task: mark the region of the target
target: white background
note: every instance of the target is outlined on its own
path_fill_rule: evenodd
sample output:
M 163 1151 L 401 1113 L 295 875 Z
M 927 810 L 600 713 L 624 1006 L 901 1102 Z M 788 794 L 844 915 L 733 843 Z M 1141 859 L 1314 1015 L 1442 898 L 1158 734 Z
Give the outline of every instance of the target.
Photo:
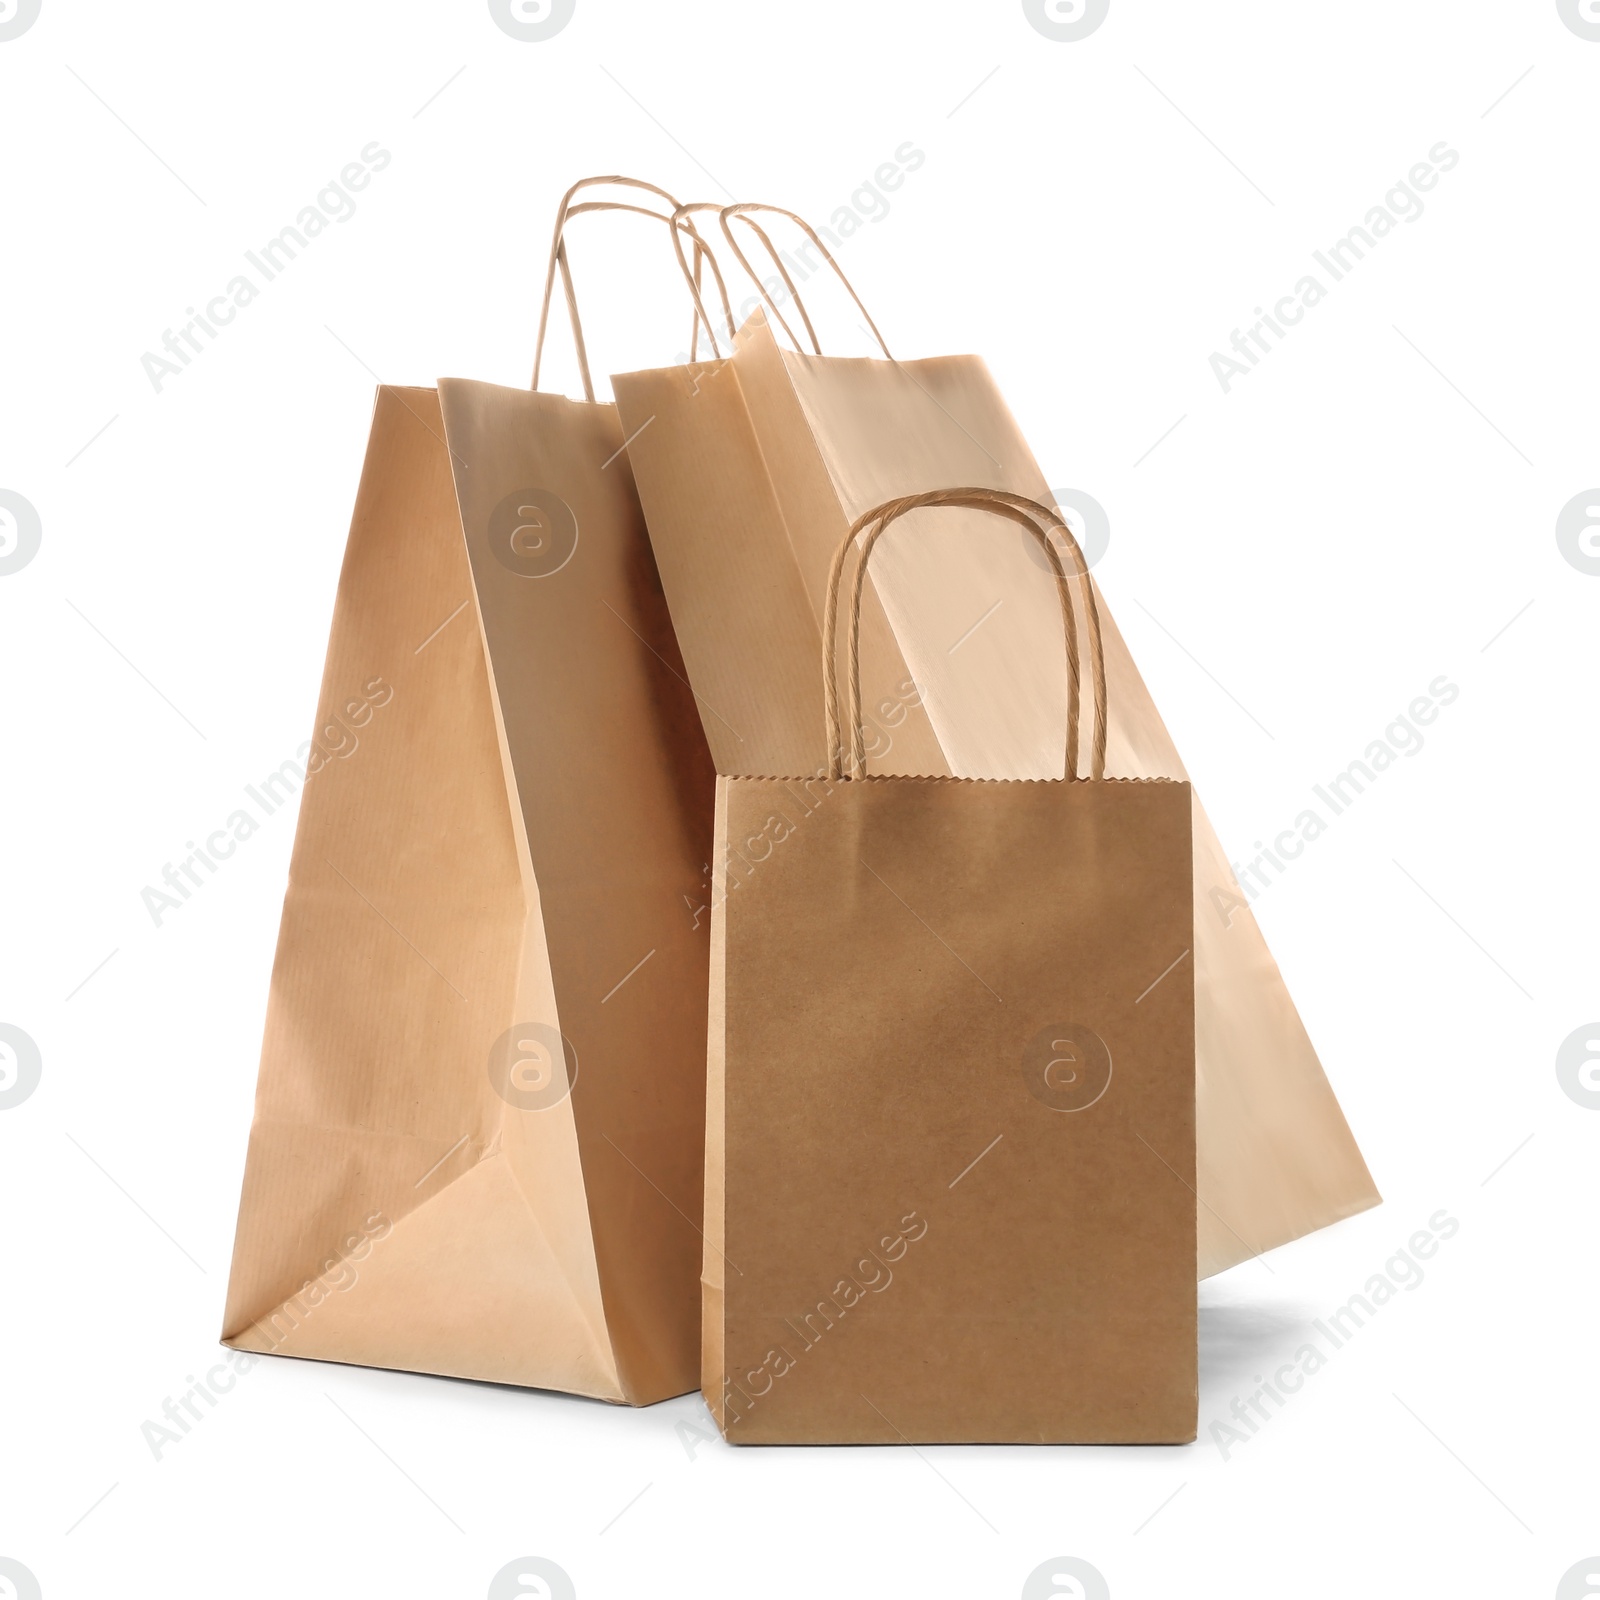
M 1045 39 L 1018 5 L 585 1 L 556 39 L 518 43 L 478 4 L 134 7 L 46 0 L 36 24 L 1 47 L 0 483 L 38 509 L 41 551 L 0 583 L 4 740 L 0 1017 L 38 1042 L 42 1082 L 0 1121 L 0 1555 L 26 1564 L 45 1596 L 479 1596 L 515 1556 L 557 1561 L 581 1595 L 1015 1595 L 1048 1557 L 1091 1561 L 1114 1596 L 1552 1595 L 1572 1564 L 1597 1554 L 1594 1226 L 1600 1117 L 1557 1084 L 1557 1046 L 1597 1016 L 1595 642 L 1600 579 L 1562 558 L 1554 532 L 1561 507 L 1600 481 L 1595 186 L 1600 49 L 1565 25 L 1555 3 L 1216 7 L 1124 1 L 1081 43 Z M 1100 581 L 1232 854 L 1278 832 L 1442 673 L 1460 697 L 1256 906 L 1387 1203 L 1202 1286 L 1201 1440 L 1190 1448 L 735 1450 L 714 1441 L 698 1396 L 641 1411 L 467 1383 L 269 1358 L 158 1462 L 140 1428 L 213 1361 L 292 821 L 283 811 L 159 929 L 139 893 L 307 738 L 375 380 L 429 385 L 441 374 L 526 383 L 553 202 L 576 176 L 633 172 L 695 199 L 770 199 L 826 220 L 908 139 L 927 160 L 839 253 L 898 356 L 981 351 L 1054 483 L 1094 494 L 1112 520 Z M 662 239 L 595 223 L 572 247 L 598 373 L 671 361 L 687 338 L 681 285 Z M 330 228 L 160 394 L 140 361 L 373 139 L 393 154 L 349 219 Z M 1443 1207 L 1460 1232 L 1278 1415 L 1225 1460 L 1207 1430 Z M 1286 340 L 1225 395 L 1208 362 L 1444 140 L 1460 162 Z M 865 354 L 854 320 L 824 299 L 827 348 Z M 562 328 L 554 381 L 574 382 Z

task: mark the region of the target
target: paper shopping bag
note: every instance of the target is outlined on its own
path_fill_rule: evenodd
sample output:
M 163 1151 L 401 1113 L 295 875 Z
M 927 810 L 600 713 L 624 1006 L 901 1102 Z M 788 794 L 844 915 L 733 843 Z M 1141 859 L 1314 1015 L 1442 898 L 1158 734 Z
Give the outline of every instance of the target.
M 1076 737 L 1070 737 L 1065 781 L 842 776 L 830 697 L 827 775 L 718 777 L 707 1144 L 704 1394 L 728 1440 L 743 1443 L 1186 1442 L 1196 1433 L 1193 981 L 1190 795 L 1181 780 L 1105 780 L 1102 710 L 1091 780 L 1073 780 Z M 861 601 L 860 573 L 883 531 L 914 507 L 1000 510 L 1050 549 L 1039 524 L 1064 525 L 1021 498 L 957 489 L 878 509 L 848 534 L 839 555 L 864 531 L 852 609 Z M 1066 581 L 1052 551 L 1056 596 L 1070 624 Z M 847 730 L 861 728 L 859 685 L 852 690 Z M 914 549 L 921 531 L 902 524 L 896 536 Z M 834 668 L 831 625 L 823 665 Z
M 357 720 L 350 696 L 382 686 L 357 747 L 312 764 L 302 804 L 274 974 L 224 1336 L 239 1348 L 533 1385 L 642 1405 L 697 1385 L 708 932 L 690 912 L 709 855 L 715 779 L 655 573 L 613 407 L 447 379 L 438 391 L 381 388 L 335 612 L 318 725 Z M 561 235 L 571 196 L 559 214 L 550 270 L 566 269 Z
M 652 419 L 629 451 L 678 638 L 703 711 L 713 758 L 725 775 L 817 770 L 822 754 L 809 702 L 807 666 L 819 636 L 830 559 L 844 530 L 869 507 L 955 478 L 1048 501 L 1047 484 L 981 359 L 965 355 L 908 361 L 843 359 L 782 349 L 760 311 L 743 328 L 731 358 L 697 374 L 692 392 L 681 373 L 632 373 L 613 379 L 626 432 Z M 1041 569 L 1023 532 L 962 510 L 911 513 L 919 535 L 887 550 L 864 589 L 861 669 L 868 730 L 878 772 L 1018 779 L 1049 774 L 1066 716 L 1050 598 L 1037 583 Z M 1198 801 L 1194 813 L 1195 982 L 1197 999 L 1198 1273 L 1203 1277 L 1379 1202 L 1379 1196 L 1259 927 L 1237 890 L 1218 838 Z M 1101 600 L 1112 714 L 1107 770 L 1123 777 L 1186 777 L 1183 765 L 1126 645 Z M 838 270 L 821 239 L 805 229 L 824 262 Z

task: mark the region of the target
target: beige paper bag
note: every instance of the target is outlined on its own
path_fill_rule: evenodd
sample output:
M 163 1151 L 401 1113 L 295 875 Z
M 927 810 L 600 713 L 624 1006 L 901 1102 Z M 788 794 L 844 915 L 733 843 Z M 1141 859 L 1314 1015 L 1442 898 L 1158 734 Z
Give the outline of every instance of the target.
M 708 930 L 693 915 L 711 844 L 714 776 L 649 551 L 614 407 L 448 379 L 435 391 L 381 388 L 334 617 L 318 725 L 336 728 L 352 696 L 377 683 L 358 748 L 313 765 L 302 803 L 275 967 L 224 1332 L 235 1347 L 552 1388 L 642 1405 L 697 1385 Z M 562 233 L 572 195 L 559 213 L 550 269 L 567 273 Z
M 719 774 L 818 772 L 824 758 L 809 686 L 831 557 L 845 529 L 869 507 L 955 479 L 1048 501 L 1050 490 L 981 359 L 962 355 L 910 361 L 831 358 L 781 349 L 759 311 L 744 328 L 731 359 L 698 367 L 615 376 L 613 384 L 668 603 Z M 1056 662 L 1052 604 L 1024 533 L 960 510 L 914 513 L 875 566 L 864 597 L 861 673 L 877 771 L 1024 779 L 1053 773 L 1067 711 Z M 1257 923 L 1239 896 L 1215 832 L 1197 802 L 1194 821 L 1199 1274 L 1203 1277 L 1379 1202 L 1379 1197 Z M 1117 776 L 1185 778 L 1184 765 L 1102 599 L 1111 701 L 1108 771 Z M 805 229 L 824 259 L 838 271 L 821 240 Z
M 833 693 L 829 692 L 828 776 L 718 777 L 708 1118 L 704 1393 L 727 1439 L 740 1443 L 1189 1442 L 1197 1431 L 1193 1003 L 1190 795 L 1186 782 L 1105 779 L 1103 694 L 1090 781 L 1075 781 L 1077 719 L 1067 733 L 1067 781 L 841 776 Z M 1097 685 L 1105 683 L 1086 567 L 1059 518 L 1021 499 L 958 489 L 878 508 L 840 544 L 831 594 L 857 531 L 864 532 L 849 616 L 859 615 L 862 571 L 886 527 L 915 507 L 1000 510 L 1048 552 L 1054 592 L 1077 661 L 1068 585 L 1041 523 L 1061 530 L 1081 578 Z M 860 734 L 860 686 L 853 681 L 847 729 Z M 835 669 L 830 600 L 821 659 Z M 861 772 L 864 741 L 856 736 L 850 770 Z

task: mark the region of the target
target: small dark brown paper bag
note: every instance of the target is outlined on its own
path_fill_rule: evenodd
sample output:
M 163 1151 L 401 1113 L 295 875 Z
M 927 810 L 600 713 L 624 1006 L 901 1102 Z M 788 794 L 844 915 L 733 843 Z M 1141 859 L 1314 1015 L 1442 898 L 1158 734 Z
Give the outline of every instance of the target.
M 728 1440 L 748 1443 L 1189 1442 L 1196 1434 L 1194 1029 L 1190 789 L 1184 781 L 1104 779 L 1104 674 L 1097 616 L 1081 555 L 1060 518 L 1029 500 L 984 489 L 916 494 L 867 514 L 851 529 L 834 562 L 824 634 L 829 774 L 807 778 L 719 777 L 714 866 L 703 1391 Z M 1076 631 L 1067 581 L 1041 521 L 1057 529 L 1074 559 L 1090 637 L 1096 708 L 1092 779 L 1075 780 L 1077 724 L 1069 717 L 1066 781 L 840 776 L 833 651 L 838 583 L 847 550 L 866 529 L 849 612 L 851 767 L 862 765 L 857 630 L 865 564 L 875 541 L 903 512 L 927 505 L 996 511 L 1032 531 L 1054 572 L 1068 638 L 1069 705 L 1077 704 Z

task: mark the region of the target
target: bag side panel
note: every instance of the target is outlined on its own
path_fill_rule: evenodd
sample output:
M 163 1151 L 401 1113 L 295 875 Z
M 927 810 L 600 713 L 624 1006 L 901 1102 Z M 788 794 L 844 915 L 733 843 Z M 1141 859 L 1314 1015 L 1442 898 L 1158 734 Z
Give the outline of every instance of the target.
M 539 1206 L 585 1198 L 608 1337 L 627 1398 L 642 1404 L 693 1390 L 698 1384 L 708 929 L 707 894 L 715 777 L 656 574 L 614 407 L 448 378 L 440 392 L 506 762 L 542 918 L 559 1025 L 577 1069 L 569 1100 L 582 1158 L 582 1189 L 538 1201 Z M 532 1195 L 545 1181 L 537 1160 L 518 1167 Z M 535 1127 L 546 1111 L 510 1112 L 510 1127 Z
M 490 1048 L 515 1017 L 529 959 L 537 966 L 495 732 L 481 642 L 466 611 L 472 595 L 435 392 L 380 388 L 339 589 L 276 954 L 223 1335 L 240 1347 L 618 1395 L 558 1241 L 549 1241 L 516 1192 L 482 1169 L 503 1166 L 503 1102 L 490 1083 Z M 441 1249 L 472 1274 L 479 1317 L 463 1317 L 457 1277 L 439 1272 Z M 578 1169 L 570 1115 L 564 1134 L 553 1125 L 552 1164 Z

